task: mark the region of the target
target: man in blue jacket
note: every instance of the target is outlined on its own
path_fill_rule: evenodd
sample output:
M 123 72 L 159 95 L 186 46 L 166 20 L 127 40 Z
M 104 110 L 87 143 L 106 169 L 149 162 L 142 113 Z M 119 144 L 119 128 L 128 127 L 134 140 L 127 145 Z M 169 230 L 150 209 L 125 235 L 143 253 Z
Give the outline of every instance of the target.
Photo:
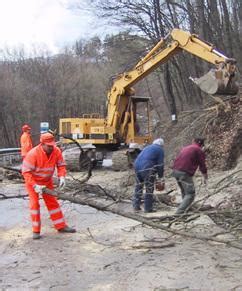
M 163 150 L 164 141 L 162 138 L 158 138 L 150 145 L 144 148 L 137 158 L 134 165 L 136 177 L 136 181 L 135 192 L 133 196 L 133 207 L 136 212 L 142 209 L 140 207 L 141 203 L 141 199 L 144 185 L 146 190 L 144 197 L 144 212 L 153 212 L 153 198 L 154 184 L 156 181 L 156 187 L 159 188 L 161 187 L 161 179 L 163 178 L 164 170 L 164 148 Z M 159 179 L 157 181 L 156 176 L 158 174 Z

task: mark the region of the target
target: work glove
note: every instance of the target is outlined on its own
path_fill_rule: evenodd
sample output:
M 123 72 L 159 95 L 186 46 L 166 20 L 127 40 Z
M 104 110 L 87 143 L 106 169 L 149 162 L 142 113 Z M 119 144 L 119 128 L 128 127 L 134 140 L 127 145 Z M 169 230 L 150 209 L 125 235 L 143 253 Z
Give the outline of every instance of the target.
M 43 193 L 45 188 L 47 187 L 43 185 L 41 185 L 35 184 L 37 185 L 33 185 L 35 186 L 33 187 L 35 192 L 39 194 L 42 194 Z
M 59 177 L 59 188 L 62 189 L 66 186 L 65 177 L 61 176 L 63 177 Z

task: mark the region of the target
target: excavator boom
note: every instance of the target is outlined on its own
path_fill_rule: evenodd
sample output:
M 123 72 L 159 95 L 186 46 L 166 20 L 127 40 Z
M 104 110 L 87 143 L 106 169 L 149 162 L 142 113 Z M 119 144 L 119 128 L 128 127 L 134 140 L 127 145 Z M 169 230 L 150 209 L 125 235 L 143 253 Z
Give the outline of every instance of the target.
M 155 46 L 144 58 L 140 60 L 134 68 L 129 71 L 119 75 L 114 82 L 112 87 L 108 95 L 108 109 L 107 124 L 116 126 L 119 121 L 117 110 L 117 103 L 120 102 L 120 98 L 132 95 L 132 86 L 157 68 L 157 67 L 166 62 L 172 57 L 180 52 L 185 51 L 202 59 L 214 65 L 214 68 L 207 74 L 200 78 L 191 78 L 194 83 L 200 87 L 200 89 L 209 94 L 214 95 L 235 95 L 238 91 L 238 87 L 235 81 L 236 73 L 236 60 L 227 57 L 215 49 L 213 45 L 202 40 L 197 35 L 178 29 L 173 29 L 171 33 L 166 37 L 158 42 Z
M 169 35 L 159 41 L 132 69 L 117 76 L 108 94 L 107 101 L 107 114 L 104 118 L 96 114 L 86 115 L 80 118 L 64 118 L 60 119 L 60 135 L 65 136 L 64 143 L 69 143 L 71 139 L 75 139 L 79 144 L 92 144 L 105 150 L 107 147 L 115 149 L 122 143 L 128 144 L 133 143 L 143 144 L 148 143 L 152 140 L 150 123 L 149 108 L 149 97 L 143 97 L 135 96 L 133 86 L 140 80 L 147 76 L 159 66 L 171 59 L 175 55 L 184 51 L 214 65 L 214 68 L 201 78 L 191 78 L 201 89 L 209 94 L 222 94 L 233 95 L 238 93 L 238 87 L 235 82 L 237 68 L 236 70 L 235 60 L 227 57 L 215 49 L 213 45 L 202 40 L 197 35 L 178 29 L 173 29 Z

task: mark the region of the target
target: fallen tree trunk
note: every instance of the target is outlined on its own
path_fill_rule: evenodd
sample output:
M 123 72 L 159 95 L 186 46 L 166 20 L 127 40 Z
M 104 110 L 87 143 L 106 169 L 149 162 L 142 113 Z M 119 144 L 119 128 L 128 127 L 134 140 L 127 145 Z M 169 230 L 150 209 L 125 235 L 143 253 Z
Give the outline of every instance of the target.
M 89 206 L 98 210 L 104 211 L 108 211 L 139 222 L 145 225 L 168 232 L 173 234 L 204 241 L 212 241 L 218 243 L 222 243 L 235 248 L 242 249 L 242 245 L 234 241 L 227 239 L 220 239 L 213 236 L 209 236 L 201 235 L 180 230 L 171 229 L 159 223 L 151 221 L 148 219 L 138 214 L 132 212 L 132 208 L 130 204 L 125 203 L 118 203 L 120 200 L 112 201 L 99 197 L 98 198 L 93 194 L 88 194 L 84 197 L 77 192 L 72 193 L 68 194 L 47 189 L 45 193 L 55 196 L 60 199 L 69 201 L 73 203 Z

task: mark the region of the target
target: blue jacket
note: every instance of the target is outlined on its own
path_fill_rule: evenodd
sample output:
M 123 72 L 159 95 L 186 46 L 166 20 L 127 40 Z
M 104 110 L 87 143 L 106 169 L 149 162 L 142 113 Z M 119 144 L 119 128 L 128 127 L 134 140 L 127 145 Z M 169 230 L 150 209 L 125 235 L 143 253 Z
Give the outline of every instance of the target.
M 136 172 L 153 168 L 156 173 L 157 171 L 159 178 L 163 177 L 164 167 L 164 152 L 163 147 L 159 146 L 161 145 L 152 144 L 144 148 L 138 156 L 135 162 L 134 167 Z

